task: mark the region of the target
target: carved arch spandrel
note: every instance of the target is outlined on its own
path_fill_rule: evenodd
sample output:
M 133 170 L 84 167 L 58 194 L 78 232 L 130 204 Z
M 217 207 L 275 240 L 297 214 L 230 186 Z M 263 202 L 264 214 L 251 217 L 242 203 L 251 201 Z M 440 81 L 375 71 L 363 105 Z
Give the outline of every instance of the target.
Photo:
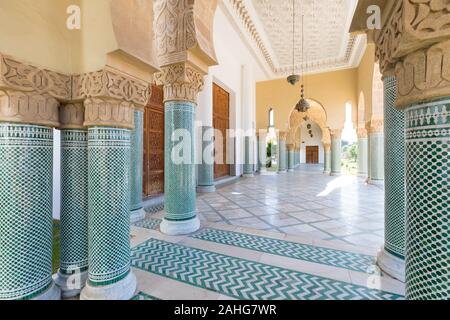
M 325 111 L 322 105 L 314 101 L 310 101 L 312 107 L 305 113 L 301 113 L 294 109 L 290 115 L 289 122 L 288 137 L 287 139 L 288 143 L 295 144 L 296 130 L 305 122 L 304 118 L 307 117 L 312 121 L 316 123 L 320 128 L 322 132 L 322 142 L 325 144 L 331 143 L 331 137 L 329 129 L 327 125 L 327 116 Z

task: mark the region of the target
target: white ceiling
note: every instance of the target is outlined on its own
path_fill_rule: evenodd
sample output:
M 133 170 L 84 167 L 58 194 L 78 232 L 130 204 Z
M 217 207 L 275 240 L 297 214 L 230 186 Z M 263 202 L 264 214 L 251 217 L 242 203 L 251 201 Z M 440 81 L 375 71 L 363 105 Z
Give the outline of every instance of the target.
M 295 0 L 295 33 L 295 65 L 296 73 L 300 73 L 303 69 L 306 73 L 316 73 L 358 67 L 366 46 L 365 36 L 350 36 L 348 32 L 358 0 Z M 253 42 L 252 46 L 261 61 L 265 65 L 269 78 L 280 78 L 292 73 L 293 41 L 292 23 L 293 17 L 292 0 L 223 0 L 225 6 L 247 40 Z M 304 20 L 304 56 L 302 60 L 302 15 Z

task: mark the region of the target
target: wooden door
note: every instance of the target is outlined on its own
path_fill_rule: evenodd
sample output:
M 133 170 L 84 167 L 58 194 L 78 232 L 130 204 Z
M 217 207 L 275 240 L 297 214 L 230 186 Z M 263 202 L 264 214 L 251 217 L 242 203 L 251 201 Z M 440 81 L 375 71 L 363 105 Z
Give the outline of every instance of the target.
M 144 167 L 143 188 L 145 197 L 152 197 L 160 195 L 164 193 L 164 115 L 163 88 L 153 84 L 151 97 L 149 102 L 145 108 L 144 119 Z
M 214 166 L 214 178 L 217 179 L 231 175 L 230 174 L 230 166 L 226 162 L 227 148 L 228 140 L 227 135 L 227 131 L 229 128 L 229 93 L 217 85 L 215 83 L 213 86 L 213 127 L 218 130 L 222 133 L 222 139 L 216 137 L 214 145 L 215 149 L 216 159 Z
M 306 149 L 306 163 L 309 164 L 318 164 L 319 162 L 319 147 L 317 146 L 307 146 Z

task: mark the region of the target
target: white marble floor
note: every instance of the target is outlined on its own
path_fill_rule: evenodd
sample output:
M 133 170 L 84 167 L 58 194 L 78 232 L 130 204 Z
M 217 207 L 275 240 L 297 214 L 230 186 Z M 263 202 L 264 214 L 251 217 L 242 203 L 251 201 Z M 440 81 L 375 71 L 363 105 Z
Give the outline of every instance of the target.
M 253 178 L 245 178 L 234 184 L 218 189 L 216 193 L 202 195 L 198 197 L 197 204 L 200 218 L 204 221 L 225 223 L 231 225 L 281 233 L 315 239 L 326 240 L 343 244 L 351 244 L 371 248 L 380 248 L 384 241 L 384 191 L 378 186 L 368 185 L 360 178 L 349 176 L 332 177 L 322 174 L 322 166 L 302 166 L 294 172 L 272 175 L 258 175 Z

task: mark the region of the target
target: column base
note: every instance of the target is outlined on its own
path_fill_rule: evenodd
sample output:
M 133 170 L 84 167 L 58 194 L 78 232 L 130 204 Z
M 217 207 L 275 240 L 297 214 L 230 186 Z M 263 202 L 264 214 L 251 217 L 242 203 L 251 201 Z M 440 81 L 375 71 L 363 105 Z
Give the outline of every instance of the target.
M 145 219 L 146 213 L 144 209 L 142 208 L 140 209 L 136 209 L 138 210 L 131 211 L 130 216 L 130 222 L 133 223 L 140 221 Z
M 405 261 L 393 255 L 388 252 L 383 248 L 379 253 L 377 257 L 377 264 L 383 272 L 396 279 L 402 282 L 405 282 Z
M 94 287 L 87 282 L 85 287 L 81 293 L 80 300 L 130 300 L 135 294 L 137 287 L 137 283 L 135 275 L 131 271 L 127 277 L 120 281 L 111 285 Z
M 279 170 L 278 172 L 279 174 L 283 174 L 287 173 L 287 170 Z
M 244 172 L 243 177 L 248 178 L 253 178 L 254 176 L 254 174 L 252 173 L 245 173 Z
M 372 185 L 384 187 L 384 180 L 375 180 L 368 178 L 367 181 L 367 183 Z
M 267 172 L 267 169 L 265 168 L 261 168 L 259 171 L 260 174 L 263 174 Z
M 341 176 L 342 174 L 342 172 L 330 172 L 330 176 Z
M 197 186 L 196 190 L 198 194 L 199 193 L 212 193 L 216 192 L 216 187 L 213 185 L 209 186 Z
M 294 169 L 288 169 L 288 172 L 294 172 Z
M 358 173 L 357 176 L 359 178 L 366 180 L 368 179 L 368 177 L 367 173 Z
M 323 174 L 326 175 L 330 175 L 331 173 L 331 171 L 324 171 Z
M 196 216 L 195 218 L 185 221 L 172 221 L 164 219 L 163 220 L 160 226 L 160 231 L 165 234 L 170 236 L 185 235 L 193 233 L 200 229 L 200 219 Z
M 54 282 L 52 282 L 52 284 L 50 288 L 46 291 L 32 299 L 33 300 L 37 300 L 41 301 L 46 300 L 61 300 L 61 291 L 59 287 L 58 288 Z
M 63 274 L 59 271 L 54 277 L 55 284 L 60 288 L 62 298 L 66 299 L 75 297 L 79 295 L 86 284 L 88 277 L 88 271 L 82 273 L 71 275 L 67 275 Z M 79 288 L 74 288 L 78 285 Z

